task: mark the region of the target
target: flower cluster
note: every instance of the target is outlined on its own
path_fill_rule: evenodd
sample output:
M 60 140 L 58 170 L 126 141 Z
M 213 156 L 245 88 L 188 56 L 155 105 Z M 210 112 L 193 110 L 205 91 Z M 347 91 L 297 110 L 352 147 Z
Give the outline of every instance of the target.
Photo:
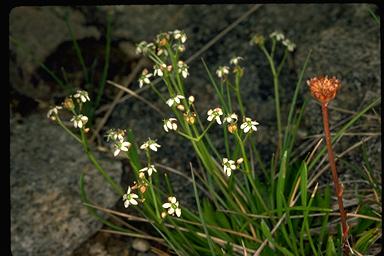
M 126 130 L 120 129 L 109 129 L 106 133 L 107 142 L 111 140 L 114 141 L 114 155 L 115 157 L 118 156 L 121 151 L 127 152 L 131 146 L 131 143 L 127 141 L 125 141 Z
M 180 74 L 184 79 L 188 77 L 189 73 L 188 71 L 189 67 L 184 61 L 180 60 L 174 66 L 171 57 L 179 54 L 185 51 L 185 43 L 187 39 L 185 32 L 179 30 L 175 30 L 158 34 L 153 42 L 149 43 L 143 41 L 137 44 L 136 51 L 137 54 L 142 54 L 151 58 L 155 63 L 153 67 L 153 73 L 151 73 L 145 68 L 139 78 L 139 83 L 140 89 L 143 85 L 151 83 L 150 78 L 154 76 L 163 77 L 167 77 L 174 71 L 178 74 Z
M 285 37 L 285 36 L 282 32 L 278 31 L 275 31 L 270 34 L 270 38 L 279 42 L 281 41 L 284 46 L 286 46 L 286 47 L 288 51 L 293 52 L 296 46 L 292 41 Z
M 78 89 L 74 94 L 67 97 L 65 99 L 61 106 L 54 106 L 49 109 L 47 113 L 47 118 L 51 119 L 53 121 L 57 121 L 61 122 L 59 119 L 59 111 L 64 108 L 72 112 L 73 116 L 70 120 L 75 128 L 83 129 L 86 133 L 89 129 L 84 127 L 88 121 L 88 117 L 80 113 L 82 109 L 82 105 L 87 102 L 90 101 L 90 98 L 87 91 L 82 90 Z M 75 106 L 75 102 L 77 103 Z
M 227 158 L 223 158 L 222 164 L 223 166 L 223 170 L 224 172 L 228 177 L 231 176 L 232 171 L 233 171 L 239 168 L 240 164 L 243 162 L 243 158 L 239 158 L 236 162 L 234 160 L 230 160 Z

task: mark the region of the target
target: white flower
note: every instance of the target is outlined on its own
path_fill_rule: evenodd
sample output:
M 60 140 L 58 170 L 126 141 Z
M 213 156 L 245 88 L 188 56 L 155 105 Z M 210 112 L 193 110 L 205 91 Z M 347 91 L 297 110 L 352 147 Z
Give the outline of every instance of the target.
M 227 66 L 220 66 L 216 71 L 216 73 L 219 78 L 223 78 L 224 77 L 228 74 L 229 74 L 229 67 Z
M 285 37 L 283 33 L 278 31 L 274 31 L 274 32 L 270 34 L 270 38 L 274 38 L 278 41 L 281 41 L 285 39 Z
M 181 73 L 183 78 L 186 78 L 189 74 L 188 69 L 188 65 L 182 61 L 180 60 L 177 65 L 178 65 L 178 73 Z
M 150 165 L 148 166 L 143 168 L 138 171 L 141 172 L 147 172 L 150 177 L 152 174 L 152 172 L 157 172 L 157 171 L 154 166 L 155 165 Z
M 88 95 L 88 92 L 83 90 L 77 90 L 77 92 L 72 96 L 75 98 L 79 101 L 79 100 L 84 103 L 88 101 L 90 101 L 90 99 Z
M 143 41 L 138 44 L 137 45 L 136 50 L 136 54 L 147 54 L 149 50 L 153 50 L 155 49 L 155 45 L 152 43 L 148 43 L 145 41 Z
M 224 122 L 230 123 L 234 123 L 237 122 L 238 118 L 237 114 L 233 113 L 231 114 L 229 114 L 224 118 Z
M 293 52 L 296 46 L 295 44 L 288 39 L 284 39 L 282 43 L 286 46 L 288 51 Z
M 153 67 L 154 69 L 154 76 L 158 75 L 160 77 L 164 76 L 163 75 L 163 70 L 165 70 L 167 66 L 165 65 L 167 64 L 162 63 L 161 65 L 157 64 Z
M 47 113 L 47 118 L 50 118 L 52 120 L 56 120 L 56 115 L 58 114 L 58 110 L 62 109 L 62 107 L 60 106 L 53 106 L 55 107 L 51 107 Z
M 239 61 L 243 59 L 243 57 L 237 56 L 239 57 L 234 57 L 230 60 L 230 64 L 237 65 L 238 65 Z
M 170 118 L 166 120 L 164 120 L 164 124 L 163 127 L 166 132 L 169 132 L 167 131 L 172 130 L 176 131 L 177 129 L 177 122 L 176 124 L 177 119 L 175 118 Z
M 162 146 L 158 144 L 157 145 L 156 141 L 153 140 L 149 138 L 147 142 L 146 142 L 140 146 L 140 150 L 141 149 L 149 150 L 147 149 L 149 148 L 154 151 L 157 151 L 157 148 L 159 148 Z
M 176 95 L 176 96 L 167 100 L 166 103 L 169 107 L 171 107 L 175 104 L 173 103 L 180 104 L 180 100 L 185 98 L 184 96 L 180 95 Z
M 130 146 L 131 146 L 131 143 L 124 141 L 120 141 L 118 142 L 114 145 L 115 147 L 114 155 L 115 157 L 121 152 L 119 151 L 123 151 L 127 152 L 128 151 Z
M 208 115 L 207 121 L 208 119 L 208 121 L 212 121 L 214 118 L 218 124 L 221 125 L 222 123 L 221 119 L 220 121 L 220 116 L 223 115 L 223 112 L 221 108 L 216 108 L 214 109 L 209 109 L 207 113 Z
M 130 204 L 135 205 L 136 205 L 139 203 L 134 199 L 138 198 L 138 195 L 133 193 L 131 193 L 131 187 L 128 187 L 127 193 L 123 195 L 124 204 L 125 208 L 129 208 L 128 207 Z
M 192 95 L 188 97 L 188 100 L 189 104 L 193 104 L 195 100 L 195 97 Z
M 244 122 L 241 124 L 240 129 L 241 129 L 246 133 L 250 132 L 251 130 L 256 131 L 257 131 L 257 129 L 256 125 L 260 124 L 259 123 L 255 121 L 252 121 L 251 118 L 246 117 Z
M 70 121 L 74 123 L 74 127 L 77 128 L 81 128 L 87 123 L 88 119 L 88 117 L 81 114 L 73 116 L 71 120 Z
M 231 174 L 232 170 L 236 170 L 236 168 L 235 161 L 233 160 L 228 160 L 227 158 L 223 158 L 223 162 L 222 163 L 224 171 L 225 174 L 229 177 Z
M 182 31 L 178 30 L 174 30 L 176 31 L 173 31 L 173 35 L 174 39 L 182 41 L 181 42 L 181 43 L 185 43 L 187 39 L 187 38 L 186 34 Z
M 109 141 L 111 139 L 115 141 L 117 141 L 117 140 L 121 142 L 124 141 L 124 137 L 126 133 L 126 130 L 120 129 L 109 129 L 106 133 L 107 141 Z
M 152 82 L 148 79 L 154 75 L 150 73 L 149 74 L 147 69 L 144 69 L 142 72 L 142 73 L 139 79 L 139 85 L 141 89 L 144 84 L 149 84 Z
M 168 214 L 173 216 L 176 212 L 176 216 L 179 217 L 181 216 L 181 209 L 179 207 L 179 203 L 176 198 L 177 197 L 168 197 L 168 202 L 163 204 L 162 207 L 165 209 L 169 209 L 167 210 Z

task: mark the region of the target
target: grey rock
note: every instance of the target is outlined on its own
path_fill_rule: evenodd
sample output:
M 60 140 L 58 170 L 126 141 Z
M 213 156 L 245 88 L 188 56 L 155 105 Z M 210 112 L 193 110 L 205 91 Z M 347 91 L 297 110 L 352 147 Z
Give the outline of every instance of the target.
M 42 97 L 47 94 L 48 89 L 45 85 L 31 86 L 30 81 L 31 77 L 42 62 L 62 43 L 67 41 L 71 41 L 71 37 L 63 16 L 68 15 L 68 22 L 77 40 L 90 37 L 98 39 L 100 35 L 99 31 L 94 27 L 86 25 L 84 16 L 79 11 L 75 11 L 69 7 L 55 7 L 51 6 L 41 7 L 28 7 L 24 6 L 12 9 L 9 16 L 9 32 L 12 39 L 10 42 L 10 49 L 14 59 L 10 64 L 10 72 L 18 73 L 14 75 L 10 74 L 10 79 L 14 87 L 29 97 L 38 98 Z
M 70 255 L 74 249 L 86 240 L 103 225 L 92 217 L 80 199 L 79 178 L 82 172 L 86 171 L 85 182 L 87 194 L 90 200 L 96 204 L 105 207 L 111 207 L 120 199 L 109 187 L 102 177 L 93 167 L 77 142 L 60 127 L 46 119 L 44 113 L 30 115 L 20 123 L 16 120 L 11 120 L 10 168 L 11 208 L 11 248 L 14 255 Z M 120 182 L 122 170 L 120 162 L 104 159 L 99 162 L 113 178 L 116 182 Z

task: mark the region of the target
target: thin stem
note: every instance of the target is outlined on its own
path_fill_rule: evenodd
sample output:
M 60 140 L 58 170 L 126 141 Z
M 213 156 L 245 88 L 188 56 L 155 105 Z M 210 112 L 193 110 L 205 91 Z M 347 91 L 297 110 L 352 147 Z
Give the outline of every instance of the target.
M 325 133 L 326 143 L 328 154 L 332 175 L 333 180 L 338 201 L 339 208 L 341 220 L 341 223 L 343 231 L 342 238 L 345 245 L 348 235 L 348 226 L 346 220 L 346 213 L 344 209 L 342 196 L 343 194 L 343 189 L 342 185 L 339 181 L 337 173 L 336 167 L 333 150 L 332 148 L 330 132 L 329 127 L 329 123 L 327 103 L 322 103 L 323 124 Z
M 281 149 L 282 145 L 282 129 L 281 120 L 280 109 L 279 88 L 279 74 L 276 70 L 275 63 L 274 61 L 264 46 L 261 47 L 261 48 L 267 59 L 270 65 L 271 70 L 273 77 L 274 89 L 275 103 L 276 117 L 278 133 L 278 141 L 276 155 L 277 155 L 276 160 L 276 162 L 279 158 L 279 153 Z

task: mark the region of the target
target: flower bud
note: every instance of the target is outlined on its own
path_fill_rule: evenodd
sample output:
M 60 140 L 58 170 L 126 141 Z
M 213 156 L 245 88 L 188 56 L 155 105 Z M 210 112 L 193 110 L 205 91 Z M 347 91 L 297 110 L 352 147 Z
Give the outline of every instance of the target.
M 159 45 L 159 46 L 163 46 L 162 47 L 166 45 L 168 42 L 168 41 L 164 36 L 161 40 L 160 38 Z
M 238 165 L 242 164 L 244 160 L 243 158 L 239 158 L 236 162 Z
M 167 212 L 162 212 L 161 214 L 161 218 L 163 218 L 163 219 L 167 216 Z
M 145 184 L 141 184 L 140 186 L 139 184 L 139 189 L 141 193 L 145 193 L 147 189 L 147 185 Z
M 74 107 L 74 103 L 72 99 L 73 98 L 67 97 L 66 97 L 63 103 L 64 108 L 70 111 L 72 111 L 73 110 L 75 106 Z
M 232 123 L 230 124 L 229 124 L 227 128 L 229 132 L 233 134 L 234 133 L 237 131 L 237 127 L 236 123 Z
M 189 104 L 193 104 L 195 100 L 195 97 L 191 95 L 191 96 L 188 97 L 188 100 Z
M 184 112 L 185 108 L 182 104 L 178 104 L 180 105 L 177 105 L 177 109 L 183 112 Z
M 187 114 L 185 113 L 184 112 L 184 117 L 187 123 L 191 125 L 193 125 L 195 123 L 196 119 L 196 113 L 192 112 Z
M 139 176 L 140 179 L 144 179 L 145 177 L 145 176 L 144 172 L 140 172 L 138 176 Z

